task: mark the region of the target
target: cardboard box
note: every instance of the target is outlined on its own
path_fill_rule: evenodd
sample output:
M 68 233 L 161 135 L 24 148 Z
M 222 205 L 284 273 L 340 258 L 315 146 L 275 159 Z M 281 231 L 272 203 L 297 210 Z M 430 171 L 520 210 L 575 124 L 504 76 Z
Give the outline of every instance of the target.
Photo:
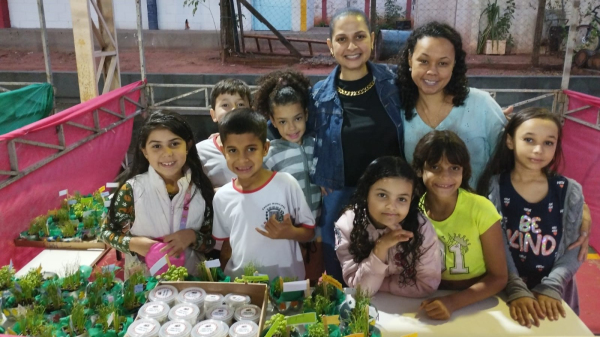
M 175 287 L 179 292 L 190 287 L 198 287 L 203 289 L 208 293 L 214 294 L 218 293 L 224 296 L 230 293 L 242 294 L 250 296 L 252 304 L 256 305 L 262 308 L 259 323 L 259 331 L 262 331 L 266 317 L 266 313 L 268 301 L 268 288 L 266 284 L 252 284 L 236 283 L 214 282 L 192 282 L 185 281 L 181 282 L 159 282 L 159 285 L 170 285 Z

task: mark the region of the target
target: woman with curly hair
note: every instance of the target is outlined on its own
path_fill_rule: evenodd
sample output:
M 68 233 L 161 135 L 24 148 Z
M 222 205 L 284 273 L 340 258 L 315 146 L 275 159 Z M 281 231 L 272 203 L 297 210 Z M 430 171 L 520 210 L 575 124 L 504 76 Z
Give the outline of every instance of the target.
M 336 240 L 336 253 L 342 265 L 343 276 L 346 283 L 352 287 L 360 286 L 371 294 L 381 291 L 408 297 L 424 297 L 436 291 L 441 279 L 441 257 L 439 253 L 437 235 L 432 225 L 419 210 L 419 197 L 415 191 L 418 177 L 407 162 L 398 157 L 386 156 L 377 159 L 370 164 L 359 180 L 357 187 L 345 212 L 335 224 Z
M 487 92 L 469 87 L 466 75 L 467 67 L 460 34 L 449 25 L 437 22 L 432 22 L 413 30 L 401 55 L 397 71 L 397 83 L 400 93 L 404 126 L 404 152 L 408 161 L 412 162 L 416 144 L 426 134 L 434 130 L 452 130 L 465 142 L 471 158 L 472 174 L 470 182 L 471 186 L 475 186 L 494 150 L 501 132 L 507 121 L 501 108 Z
M 282 138 L 271 140 L 268 153 L 264 160 L 264 166 L 269 170 L 289 173 L 297 180 L 315 219 L 317 219 L 320 211 L 321 195 L 320 187 L 310 182 L 309 170 L 312 165 L 315 139 L 306 133 L 307 109 L 310 86 L 310 81 L 302 73 L 290 70 L 272 72 L 258 79 L 257 84 L 259 88 L 254 97 L 255 109 L 269 119 L 273 127 L 276 128 Z M 303 249 L 303 255 L 308 278 L 316 282 L 324 270 L 321 250 L 321 237 L 319 228 L 317 228 L 315 240 L 301 245 Z

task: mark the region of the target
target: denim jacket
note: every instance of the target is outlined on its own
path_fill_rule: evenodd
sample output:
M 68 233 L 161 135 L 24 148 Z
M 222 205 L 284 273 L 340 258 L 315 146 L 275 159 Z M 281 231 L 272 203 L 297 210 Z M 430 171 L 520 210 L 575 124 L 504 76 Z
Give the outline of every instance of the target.
M 315 135 L 315 142 L 313 162 L 310 174 L 313 184 L 332 189 L 340 189 L 344 187 L 345 177 L 342 144 L 342 134 L 343 115 L 342 106 L 336 90 L 336 79 L 340 70 L 339 64 L 327 78 L 314 85 L 310 94 L 309 115 L 307 129 Z M 382 104 L 397 129 L 400 151 L 403 155 L 403 125 L 401 117 L 400 98 L 398 89 L 395 83 L 396 79 L 396 74 L 389 65 L 381 64 L 376 64 L 369 62 L 367 64 L 375 81 L 375 87 Z

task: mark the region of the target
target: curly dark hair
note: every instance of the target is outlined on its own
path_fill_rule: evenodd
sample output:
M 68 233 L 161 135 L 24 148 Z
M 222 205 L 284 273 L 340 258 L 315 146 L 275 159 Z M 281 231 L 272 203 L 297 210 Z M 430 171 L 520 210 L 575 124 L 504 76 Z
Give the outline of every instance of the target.
M 309 79 L 301 73 L 294 70 L 289 69 L 281 71 L 275 71 L 265 75 L 258 79 L 256 84 L 260 87 L 254 97 L 254 109 L 268 118 L 273 117 L 273 106 L 280 105 L 294 104 L 299 103 L 305 112 L 308 105 L 308 100 L 311 84 Z
M 193 198 L 199 190 L 205 202 L 205 211 L 204 213 L 205 223 L 212 225 L 212 203 L 214 195 L 214 190 L 211 182 L 204 172 L 199 157 L 191 126 L 181 115 L 173 112 L 154 112 L 148 117 L 139 131 L 138 135 L 132 164 L 126 176 L 120 183 L 119 190 L 126 181 L 140 174 L 147 172 L 149 168 L 149 163 L 142 151 L 145 146 L 151 132 L 158 129 L 165 129 L 182 138 L 188 147 L 188 152 L 186 158 L 186 162 L 183 169 L 189 168 L 191 171 L 191 179 L 196 188 L 191 198 Z M 116 219 L 115 203 L 117 198 L 113 196 L 109 210 L 109 219 Z M 211 237 L 207 242 L 207 250 L 212 249 L 214 242 Z
M 444 93 L 453 97 L 453 106 L 462 106 L 469 92 L 467 75 L 466 54 L 462 47 L 462 40 L 460 34 L 453 28 L 446 24 L 434 21 L 415 29 L 409 37 L 401 54 L 397 70 L 397 79 L 396 83 L 399 89 L 400 93 L 402 107 L 404 111 L 406 120 L 410 120 L 416 115 L 413 111 L 416 105 L 419 94 L 418 88 L 412 79 L 410 70 L 409 61 L 413 53 L 418 40 L 424 37 L 428 37 L 443 38 L 451 42 L 454 47 L 455 53 L 455 64 L 452 73 L 451 79 L 444 89 Z
M 464 142 L 457 134 L 452 131 L 446 130 L 441 131 L 435 130 L 428 133 L 420 139 L 415 148 L 412 166 L 415 171 L 422 174 L 426 165 L 431 166 L 439 163 L 444 156 L 451 164 L 461 166 L 463 170 L 462 173 L 462 181 L 460 187 L 467 191 L 472 192 L 469 182 L 472 173 L 471 169 L 469 152 Z M 422 179 L 420 179 L 417 188 L 420 194 L 424 194 L 426 190 Z
M 506 146 L 508 135 L 514 140 L 516 129 L 525 122 L 532 119 L 540 119 L 549 120 L 555 123 L 558 128 L 558 138 L 556 141 L 556 150 L 553 159 L 543 170 L 544 174 L 549 177 L 557 174 L 561 167 L 562 161 L 562 132 L 561 119 L 559 115 L 555 114 L 544 108 L 536 107 L 531 107 L 520 111 L 514 114 L 507 124 L 503 132 L 492 157 L 488 163 L 477 185 L 477 193 L 486 197 L 489 192 L 489 184 L 492 176 L 510 172 L 515 168 L 515 152 Z
M 367 228 L 371 222 L 368 207 L 368 196 L 371 186 L 380 180 L 389 177 L 405 179 L 412 183 L 414 191 L 418 178 L 409 164 L 403 158 L 391 156 L 384 156 L 373 161 L 366 169 L 364 173 L 358 181 L 357 186 L 346 209 L 354 212 L 353 228 L 350 235 L 350 252 L 354 257 L 354 261 L 359 263 L 368 257 L 376 243 L 370 240 Z M 399 276 L 399 285 L 411 286 L 416 283 L 417 272 L 416 268 L 422 255 L 427 251 L 422 248 L 423 238 L 419 217 L 423 217 L 418 207 L 420 197 L 413 192 L 413 196 L 407 216 L 401 223 L 403 229 L 414 233 L 413 239 L 406 242 L 400 242 L 396 247 L 402 251 L 400 260 L 395 262 L 403 267 L 403 271 Z

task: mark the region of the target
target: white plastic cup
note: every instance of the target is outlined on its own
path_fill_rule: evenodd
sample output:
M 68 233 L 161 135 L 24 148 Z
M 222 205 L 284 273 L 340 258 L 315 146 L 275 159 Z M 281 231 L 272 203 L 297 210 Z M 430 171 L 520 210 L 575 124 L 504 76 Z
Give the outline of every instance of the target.
M 237 322 L 242 321 L 251 321 L 258 324 L 260 319 L 261 311 L 260 307 L 251 304 L 247 304 L 237 308 L 234 313 L 234 318 Z
M 204 299 L 205 314 L 206 313 L 208 313 L 209 309 L 210 309 L 218 305 L 219 305 L 223 304 L 224 296 L 220 294 L 207 294 Z
M 206 314 L 206 318 L 215 320 L 219 320 L 224 322 L 229 326 L 231 326 L 234 312 L 234 309 L 226 305 L 217 305 L 209 310 Z
M 190 287 L 192 288 L 187 288 L 181 291 L 177 296 L 176 301 L 178 304 L 183 303 L 192 303 L 201 308 L 204 306 L 205 296 L 206 298 L 206 292 L 202 288 L 196 287 Z
M 175 300 L 178 295 L 178 292 L 176 288 L 170 285 L 159 285 L 152 290 L 149 294 L 150 301 L 162 301 L 168 304 L 169 306 L 173 306 Z
M 192 327 L 198 322 L 198 318 L 200 313 L 200 309 L 194 304 L 190 303 L 183 303 L 175 306 L 170 310 L 168 316 L 170 321 L 176 320 L 180 320 L 188 322 Z
M 131 324 L 127 330 L 127 335 L 130 337 L 156 337 L 159 335 L 159 331 L 161 326 L 157 320 L 153 319 L 144 318 L 136 320 Z
M 159 333 L 159 337 L 189 337 L 192 330 L 192 326 L 189 322 L 185 321 L 169 321 L 163 325 L 160 329 Z
M 139 318 L 153 319 L 157 321 L 161 324 L 165 323 L 167 319 L 170 310 L 170 306 L 166 303 L 161 301 L 155 301 L 153 302 L 149 302 L 145 304 L 139 309 L 138 314 Z
M 251 321 L 240 321 L 232 325 L 229 330 L 229 337 L 257 337 L 259 332 L 259 328 L 257 324 Z
M 245 295 L 230 293 L 225 296 L 225 303 L 230 306 L 234 308 L 237 308 L 242 306 L 246 304 L 250 304 L 251 300 L 249 296 Z
M 191 337 L 226 337 L 228 334 L 229 326 L 222 321 L 216 320 L 206 320 L 199 323 L 192 328 Z

